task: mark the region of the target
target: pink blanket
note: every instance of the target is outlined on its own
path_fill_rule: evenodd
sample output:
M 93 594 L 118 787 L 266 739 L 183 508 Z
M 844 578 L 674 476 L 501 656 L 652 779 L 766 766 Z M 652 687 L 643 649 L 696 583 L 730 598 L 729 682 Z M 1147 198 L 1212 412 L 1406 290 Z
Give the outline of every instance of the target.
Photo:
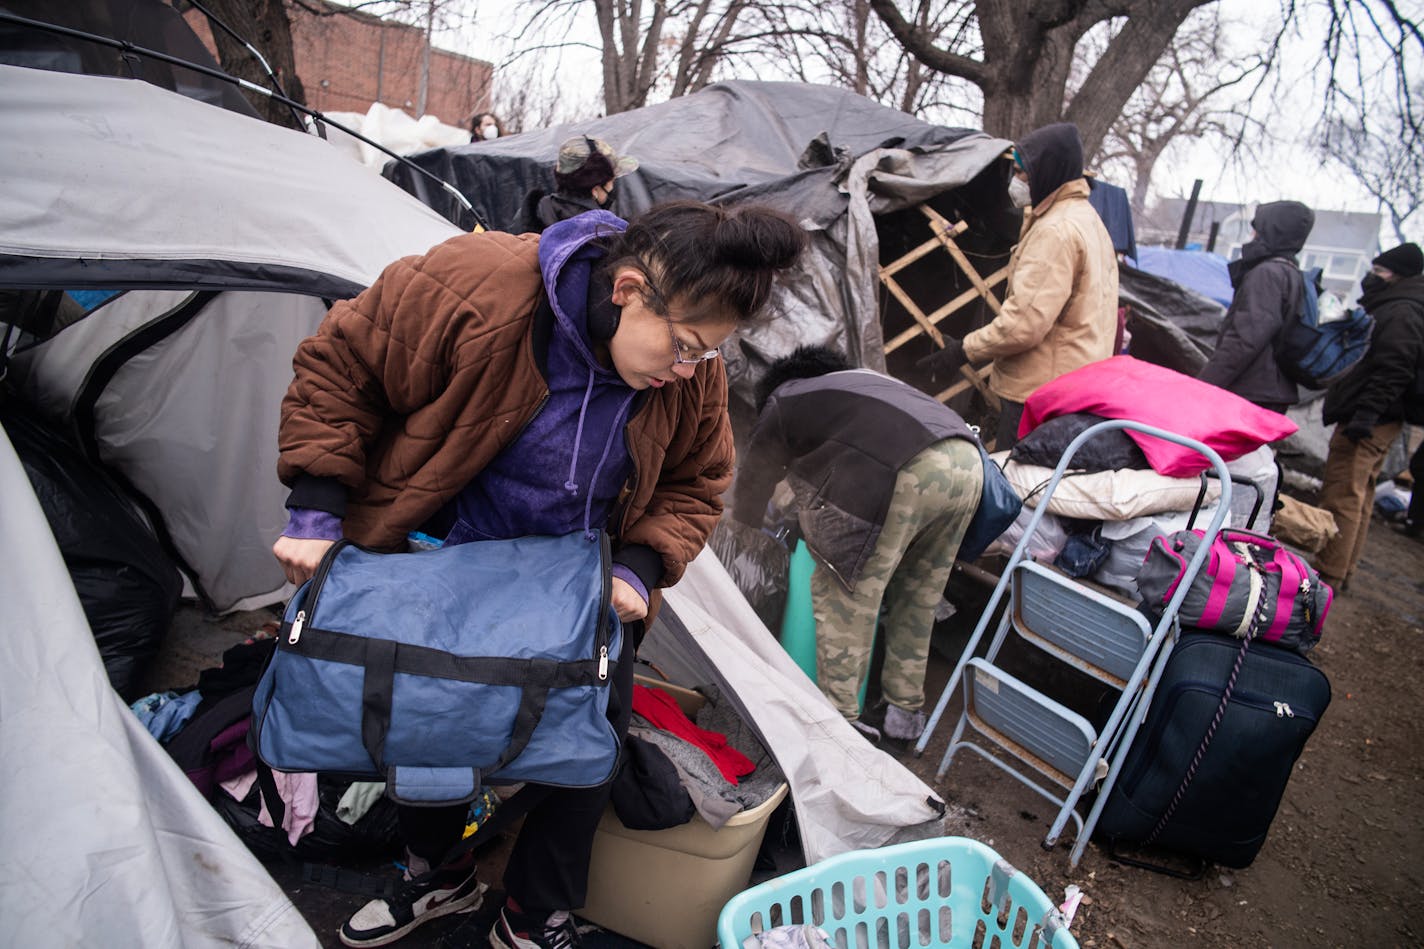
M 1127 356 L 1116 356 L 1078 369 L 1041 386 L 1027 400 L 1019 430 L 1020 439 L 1047 419 L 1076 412 L 1089 412 L 1109 418 L 1137 421 L 1195 439 L 1209 446 L 1228 462 L 1267 443 L 1277 441 L 1295 432 L 1298 426 L 1283 415 L 1261 408 L 1228 391 L 1177 372 Z M 1210 462 L 1195 450 L 1130 430 L 1128 434 L 1139 444 L 1153 469 L 1167 476 L 1188 478 L 1210 467 Z

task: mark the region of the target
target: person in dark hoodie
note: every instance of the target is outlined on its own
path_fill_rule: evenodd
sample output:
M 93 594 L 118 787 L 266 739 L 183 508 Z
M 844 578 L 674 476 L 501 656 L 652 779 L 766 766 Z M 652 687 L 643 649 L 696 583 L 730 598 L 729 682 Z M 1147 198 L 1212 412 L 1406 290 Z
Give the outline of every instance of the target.
M 1317 554 L 1316 567 L 1324 580 L 1339 590 L 1346 587 L 1356 567 L 1367 535 L 1374 499 L 1375 484 L 1391 445 L 1400 436 L 1405 418 L 1419 418 L 1424 406 L 1415 404 L 1414 380 L 1424 367 L 1424 253 L 1415 243 L 1404 243 L 1375 257 L 1370 273 L 1363 278 L 1360 304 L 1375 318 L 1375 330 L 1366 357 L 1327 390 L 1323 406 L 1323 422 L 1335 425 L 1326 459 L 1320 505 L 1333 513 L 1340 532 Z
M 1303 247 L 1314 225 L 1314 212 L 1297 201 L 1279 201 L 1260 205 L 1252 220 L 1253 238 L 1242 246 L 1241 256 L 1227 266 L 1234 291 L 1232 301 L 1222 323 L 1214 350 L 1197 378 L 1232 392 L 1264 408 L 1282 413 L 1299 400 L 1298 386 L 1283 373 L 1276 358 L 1275 340 L 1300 304 L 1305 287 L 1295 257 Z
M 619 156 L 608 143 L 581 134 L 565 141 L 560 147 L 554 169 L 556 190 L 550 193 L 538 188 L 527 195 L 514 233 L 539 233 L 554 223 L 591 210 L 608 209 L 611 205 L 617 179 L 637 169 L 639 161 L 629 156 Z
M 776 212 L 749 206 L 726 209 L 682 201 L 653 208 L 628 225 L 608 211 L 593 211 L 553 225 L 538 237 L 489 232 L 462 235 L 389 266 L 372 286 L 354 299 L 335 303 L 315 334 L 299 345 L 279 427 L 279 477 L 291 487 L 289 523 L 273 551 L 293 584 L 310 579 L 328 548 L 341 537 L 378 549 L 403 550 L 410 532 L 422 532 L 450 543 L 607 529 L 613 544 L 612 604 L 625 624 L 624 651 L 614 667 L 609 716 L 621 736 L 629 721 L 633 651 L 664 587 L 674 584 L 705 543 L 718 519 L 734 461 L 726 376 L 717 348 L 767 302 L 776 273 L 794 263 L 806 239 L 798 225 Z M 490 945 L 511 949 L 570 945 L 577 938 L 568 912 L 583 906 L 593 835 L 609 794 L 608 784 L 590 789 L 539 788 L 504 872 L 507 900 L 490 935 Z M 409 870 L 393 896 L 368 902 L 340 930 L 347 946 L 385 946 L 433 917 L 475 909 L 483 892 L 471 854 L 440 865 L 464 831 L 465 805 L 400 808 Z
M 1010 200 L 1019 207 L 1032 206 L 1025 214 L 1020 239 L 1010 258 L 1006 295 L 999 313 L 990 323 L 959 340 L 946 337 L 944 348 L 918 362 L 938 376 L 954 374 L 962 365 L 993 362 L 987 385 L 1002 401 L 995 446 L 1001 450 L 1015 444 L 1025 399 L 1040 385 L 1083 366 L 1112 356 L 1117 327 L 1118 267 L 1111 237 L 1089 199 L 1090 188 L 1083 175 L 1082 145 L 1077 128 L 1070 123 L 1058 123 L 1030 132 L 1014 149 L 1015 170 L 1009 186 Z

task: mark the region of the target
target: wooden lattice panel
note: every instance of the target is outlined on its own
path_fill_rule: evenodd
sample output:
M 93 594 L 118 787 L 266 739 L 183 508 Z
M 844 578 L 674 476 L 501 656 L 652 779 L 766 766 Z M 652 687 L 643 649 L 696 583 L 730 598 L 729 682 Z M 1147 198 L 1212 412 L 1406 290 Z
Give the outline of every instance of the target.
M 982 277 L 972 265 L 954 239 L 968 229 L 965 221 L 953 224 L 928 205 L 922 204 L 919 209 L 929 221 L 931 238 L 880 269 L 879 278 L 886 288 L 908 312 L 915 323 L 884 344 L 887 355 L 921 335 L 928 336 L 937 347 L 943 348 L 945 339 L 937 327 L 942 321 L 976 299 L 983 299 L 997 316 L 1002 306 L 992 289 L 1007 278 L 1008 267 L 1001 268 L 987 277 Z M 928 314 L 910 296 L 896 279 L 896 274 L 930 254 L 944 251 L 970 282 L 971 287 Z M 987 387 L 988 365 L 978 370 L 966 365 L 959 370 L 963 378 L 935 395 L 940 401 L 947 402 L 972 386 L 980 392 L 993 410 L 1000 409 L 999 399 Z

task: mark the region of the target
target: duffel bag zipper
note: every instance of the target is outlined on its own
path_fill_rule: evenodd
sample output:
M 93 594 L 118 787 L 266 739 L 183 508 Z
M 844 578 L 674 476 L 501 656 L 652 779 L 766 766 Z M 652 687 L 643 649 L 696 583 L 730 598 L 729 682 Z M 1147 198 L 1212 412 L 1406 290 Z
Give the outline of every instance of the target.
M 293 646 L 299 643 L 302 631 L 309 620 L 313 620 L 319 594 L 338 552 L 352 543 L 345 538 L 334 543 L 324 555 L 313 576 L 303 609 L 299 610 L 293 622 L 287 638 L 287 644 Z
M 600 558 L 602 578 L 602 591 L 595 642 L 597 647 L 598 669 L 598 678 L 600 682 L 607 680 L 609 669 L 609 650 L 611 633 L 608 615 L 611 603 L 612 577 L 611 544 L 607 532 L 600 530 Z

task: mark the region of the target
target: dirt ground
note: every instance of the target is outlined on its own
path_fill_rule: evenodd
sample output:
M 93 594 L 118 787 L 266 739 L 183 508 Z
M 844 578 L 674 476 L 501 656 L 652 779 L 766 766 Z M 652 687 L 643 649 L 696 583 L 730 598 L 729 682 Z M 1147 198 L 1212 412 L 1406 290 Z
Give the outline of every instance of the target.
M 1424 864 L 1417 856 L 1424 848 L 1424 725 L 1419 717 L 1424 683 L 1424 543 L 1404 538 L 1376 519 L 1355 584 L 1334 603 L 1322 641 L 1312 657 L 1330 678 L 1334 699 L 1298 764 L 1265 846 L 1252 866 L 1238 871 L 1211 867 L 1201 879 L 1188 881 L 1120 865 L 1094 843 L 1077 869 L 1068 867 L 1068 838 L 1050 853 L 1038 845 L 1053 812 L 1046 802 L 972 754 L 957 758 L 942 784 L 934 776 L 950 727 L 944 723 L 923 758 L 902 760 L 942 793 L 951 809 L 948 831 L 985 841 L 1058 900 L 1067 884 L 1077 884 L 1086 894 L 1072 927 L 1081 945 L 1115 949 L 1193 945 L 1212 947 L 1386 947 L 1416 945 L 1424 933 Z M 265 612 L 239 614 L 211 624 L 186 609 L 154 680 L 176 684 L 271 616 Z M 365 898 L 302 882 L 299 866 L 273 865 L 270 869 L 327 946 L 336 946 L 335 929 Z M 928 694 L 936 697 L 968 629 L 954 629 L 932 661 Z M 460 922 L 452 917 L 423 927 L 399 945 L 434 946 Z M 482 856 L 482 879 L 497 881 L 507 849 L 506 840 Z M 962 610 L 956 625 L 972 626 L 973 610 Z M 483 932 L 494 903 L 477 915 Z M 382 871 L 377 863 L 359 869 Z

